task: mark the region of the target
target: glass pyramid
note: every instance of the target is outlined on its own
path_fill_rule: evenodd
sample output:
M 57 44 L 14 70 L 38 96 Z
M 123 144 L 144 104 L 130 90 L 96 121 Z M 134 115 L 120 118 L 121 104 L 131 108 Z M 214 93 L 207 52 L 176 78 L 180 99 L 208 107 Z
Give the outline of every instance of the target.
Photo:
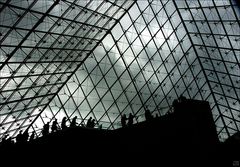
M 15 137 L 20 130 L 27 130 L 41 136 L 41 129 L 46 122 L 52 122 L 56 117 L 60 125 L 63 116 L 68 118 L 68 125 L 72 118 L 78 116 L 77 122 L 81 125 L 85 125 L 87 120 L 92 117 L 96 120 L 98 125 L 105 129 L 116 129 L 121 127 L 120 121 L 121 115 L 131 113 L 135 116 L 134 123 L 144 121 L 143 113 L 147 108 L 155 115 L 161 116 L 172 111 L 172 102 L 182 94 L 188 98 L 209 101 L 220 140 L 224 140 L 239 130 L 240 126 L 240 30 L 240 10 L 236 1 L 224 0 L 209 1 L 205 0 L 188 1 L 154 0 L 129 1 L 119 0 L 54 0 L 24 0 L 5 0 L 0 2 L 0 139 L 6 134 Z

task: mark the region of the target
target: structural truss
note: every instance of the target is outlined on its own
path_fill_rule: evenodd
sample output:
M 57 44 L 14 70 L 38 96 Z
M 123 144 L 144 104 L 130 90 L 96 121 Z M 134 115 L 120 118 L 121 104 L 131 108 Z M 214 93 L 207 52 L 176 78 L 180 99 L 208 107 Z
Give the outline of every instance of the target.
M 2 0 L 0 3 L 0 138 L 6 134 L 15 137 L 20 130 L 27 130 L 40 136 L 43 125 L 47 122 L 52 122 L 55 118 L 60 122 L 63 117 L 67 117 L 69 123 L 74 116 L 78 117 L 77 123 L 84 125 L 91 116 L 105 129 L 115 129 L 121 127 L 120 120 L 122 114 L 134 114 L 134 123 L 144 121 L 143 112 L 148 109 L 155 115 L 161 116 L 172 111 L 172 102 L 182 94 L 188 98 L 209 101 L 220 141 L 239 131 L 240 125 L 240 29 L 240 10 L 237 2 L 228 0 L 192 0 L 175 1 L 169 0 L 144 0 L 138 1 L 110 0 Z

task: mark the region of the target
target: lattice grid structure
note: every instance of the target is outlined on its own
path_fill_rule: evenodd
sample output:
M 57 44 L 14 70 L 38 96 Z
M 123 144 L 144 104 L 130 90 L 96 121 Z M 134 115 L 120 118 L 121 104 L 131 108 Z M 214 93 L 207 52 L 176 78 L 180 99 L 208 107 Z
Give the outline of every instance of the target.
M 0 138 L 6 133 L 13 137 L 21 130 L 26 130 L 41 135 L 41 129 L 46 122 L 52 122 L 56 117 L 59 122 L 66 116 L 70 122 L 74 116 L 78 116 L 78 124 L 85 124 L 89 117 L 93 117 L 104 129 L 115 129 L 121 127 L 120 122 L 121 115 L 131 113 L 135 116 L 134 123 L 144 121 L 143 113 L 148 108 L 153 114 L 160 116 L 172 111 L 172 102 L 182 94 L 188 98 L 209 101 L 220 140 L 223 140 L 239 130 L 240 116 L 240 83 L 240 20 L 240 11 L 237 2 L 226 0 L 207 1 L 203 0 L 189 1 L 185 0 L 179 1 L 166 0 L 162 1 L 154 0 L 129 1 L 117 0 L 64 0 L 60 1 L 38 0 L 6 0 L 0 3 L 0 124 Z

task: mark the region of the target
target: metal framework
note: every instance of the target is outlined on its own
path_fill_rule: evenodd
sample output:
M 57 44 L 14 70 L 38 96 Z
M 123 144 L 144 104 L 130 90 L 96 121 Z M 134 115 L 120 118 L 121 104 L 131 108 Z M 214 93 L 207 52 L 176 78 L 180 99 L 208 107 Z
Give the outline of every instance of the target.
M 57 0 L 53 1 L 43 0 L 39 1 L 35 0 L 22 1 L 18 0 L 0 1 L 0 138 L 6 133 L 13 137 L 21 130 L 35 131 L 39 136 L 44 123 L 56 119 L 60 122 L 64 116 L 70 120 L 77 115 L 79 124 L 85 124 L 89 117 L 93 117 L 104 129 L 115 129 L 120 127 L 120 115 L 132 113 L 135 117 L 134 122 L 144 121 L 143 114 L 147 107 L 154 115 L 164 115 L 172 110 L 171 106 L 174 99 L 182 94 L 189 98 L 206 100 L 210 102 L 220 140 L 223 140 L 239 130 L 240 120 L 240 83 L 240 18 L 240 11 L 237 2 L 228 0 L 205 1 L 201 0 L 192 1 L 188 0 L 178 1 L 166 0 L 162 1 L 154 0 L 133 1 L 111 0 Z

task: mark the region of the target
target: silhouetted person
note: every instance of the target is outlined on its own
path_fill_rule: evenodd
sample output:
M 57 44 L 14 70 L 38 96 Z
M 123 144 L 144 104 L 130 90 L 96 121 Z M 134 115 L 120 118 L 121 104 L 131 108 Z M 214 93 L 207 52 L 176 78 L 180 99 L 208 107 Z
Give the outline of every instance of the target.
M 22 143 L 23 141 L 23 136 L 22 131 L 21 129 L 16 137 L 16 143 Z
M 126 124 L 127 119 L 126 114 L 123 114 L 121 118 L 121 124 L 123 128 L 124 126 L 125 128 Z
M 6 146 L 4 145 L 6 145 L 7 135 L 5 134 L 2 139 L 1 144 L 2 145 Z
M 92 122 L 92 128 L 94 128 L 96 124 L 97 124 L 95 119 L 93 119 Z
M 130 113 L 128 119 L 128 126 L 131 126 L 133 123 L 133 117 L 132 113 Z
M 56 132 L 58 129 L 58 124 L 57 119 L 55 119 L 52 124 L 51 130 L 53 131 L 51 132 Z
M 63 130 L 67 128 L 66 123 L 66 117 L 63 117 L 61 124 L 61 129 Z
M 5 148 L 9 149 L 10 146 L 11 148 L 14 144 L 15 143 L 14 140 L 13 141 L 11 136 L 8 135 L 10 134 L 4 134 L 4 135 L 1 142 L 0 141 L 0 153 L 4 153 L 2 152 L 1 151 L 2 151 L 1 148 Z
M 29 139 L 30 142 L 34 140 L 35 136 L 35 132 L 33 131 Z
M 91 123 L 90 121 L 90 127 L 93 128 L 95 127 L 96 123 L 95 124 L 95 119 L 92 119 Z
M 1 146 L 2 146 L 6 148 L 8 148 L 14 144 L 14 140 L 13 142 L 12 137 L 9 136 L 9 134 L 5 134 L 3 138 L 2 139 L 1 144 L 0 142 Z
M 153 118 L 153 117 L 150 112 L 151 111 L 147 109 L 145 112 L 145 117 L 146 121 L 152 120 Z
M 42 131 L 42 135 L 45 136 L 49 134 L 49 122 L 45 123 L 47 124 L 44 124 Z
M 87 122 L 86 127 L 91 127 L 92 117 L 90 117 Z
M 176 109 L 176 107 L 178 103 L 178 100 L 176 99 L 174 99 L 172 104 L 173 110 L 174 112 Z
M 8 146 L 12 146 L 14 143 L 14 141 L 13 141 L 11 136 L 9 136 L 6 140 L 6 142 Z
M 77 126 L 77 122 L 76 119 L 77 121 L 77 116 L 75 116 L 72 120 L 70 124 L 70 127 L 76 127 Z
M 180 95 L 179 100 L 179 102 L 183 102 L 186 101 L 186 97 L 182 95 Z
M 28 135 L 28 130 L 25 130 L 23 134 L 22 133 L 22 138 L 23 142 L 27 142 L 28 141 L 29 133 Z

